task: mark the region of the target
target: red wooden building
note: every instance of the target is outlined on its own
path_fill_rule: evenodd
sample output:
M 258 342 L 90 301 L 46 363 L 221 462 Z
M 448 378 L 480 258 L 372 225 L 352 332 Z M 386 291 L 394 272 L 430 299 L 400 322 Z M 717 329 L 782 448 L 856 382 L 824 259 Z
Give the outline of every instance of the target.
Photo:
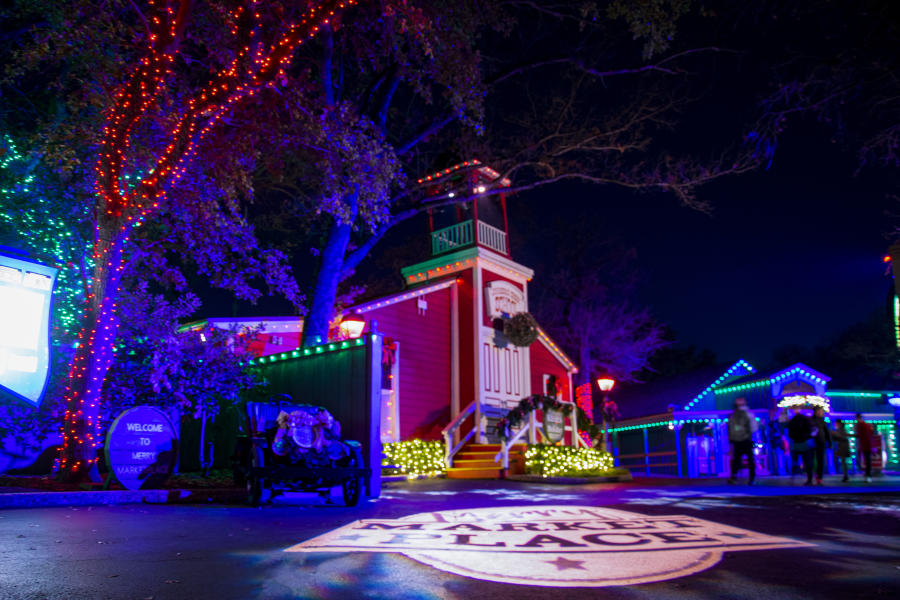
M 434 196 L 465 194 L 474 199 L 429 213 L 432 256 L 427 260 L 402 269 L 406 290 L 348 308 L 343 314 L 356 313 L 366 319 L 366 332 L 375 329 L 385 336 L 386 381 L 382 405 L 382 442 L 413 439 L 442 440 L 442 431 L 462 413 L 472 414 L 462 432 L 472 430 L 472 423 L 481 424 L 472 441 L 481 442 L 494 440 L 492 423 L 530 394 L 546 393 L 548 380 L 555 380 L 561 400 L 574 401 L 572 379 L 578 368 L 542 330 L 536 342 L 527 347 L 512 346 L 502 334 L 502 319 L 529 310 L 528 286 L 534 272 L 511 259 L 508 242 L 505 194 L 496 192 L 509 184 L 494 171 L 471 160 L 420 181 L 435 183 L 430 189 Z M 266 319 L 261 319 L 266 330 L 259 340 L 266 342 L 263 355 L 289 350 L 284 343 L 299 343 L 302 320 L 273 319 L 270 327 Z M 207 320 L 232 324 L 235 320 Z

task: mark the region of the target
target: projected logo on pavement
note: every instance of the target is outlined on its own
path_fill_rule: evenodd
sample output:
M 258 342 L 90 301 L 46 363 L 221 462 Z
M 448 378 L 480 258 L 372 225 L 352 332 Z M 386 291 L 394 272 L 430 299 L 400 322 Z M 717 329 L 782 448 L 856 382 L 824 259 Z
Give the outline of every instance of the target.
M 539 506 L 488 508 L 421 513 L 398 519 L 371 519 L 357 521 L 287 549 L 291 552 L 397 552 L 430 566 L 459 575 L 505 583 L 561 587 L 626 585 L 666 580 L 694 573 L 715 565 L 725 551 L 807 547 L 812 544 L 762 534 L 687 516 L 649 516 L 613 509 L 577 506 Z

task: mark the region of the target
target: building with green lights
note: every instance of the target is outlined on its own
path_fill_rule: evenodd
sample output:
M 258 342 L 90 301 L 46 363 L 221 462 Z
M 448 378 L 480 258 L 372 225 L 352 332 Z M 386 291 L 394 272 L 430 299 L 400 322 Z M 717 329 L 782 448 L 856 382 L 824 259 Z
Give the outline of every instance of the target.
M 899 470 L 897 419 L 900 391 L 828 389 L 830 377 L 800 363 L 772 373 L 762 374 L 742 359 L 727 368 L 699 371 L 671 381 L 661 381 L 636 388 L 617 397 L 618 406 L 626 416 L 611 428 L 613 449 L 618 463 L 639 474 L 693 477 L 723 477 L 729 475 L 730 453 L 726 423 L 737 398 L 744 397 L 759 426 L 754 450 L 758 475 L 788 475 L 789 456 L 785 456 L 777 422 L 780 414 L 818 404 L 826 408 L 826 420 L 833 425 L 834 419 L 843 419 L 849 432 L 854 433 L 855 414 L 859 413 L 874 427 L 881 443 L 880 462 L 882 470 Z M 827 459 L 827 472 L 835 473 L 835 463 L 829 449 Z M 851 454 L 856 457 L 856 441 L 851 438 Z

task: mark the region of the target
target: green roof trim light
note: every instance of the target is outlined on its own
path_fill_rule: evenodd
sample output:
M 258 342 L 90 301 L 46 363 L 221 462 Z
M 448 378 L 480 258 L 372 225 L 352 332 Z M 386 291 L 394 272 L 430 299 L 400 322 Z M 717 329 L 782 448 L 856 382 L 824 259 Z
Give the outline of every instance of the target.
M 277 362 L 290 359 L 306 357 L 312 355 L 313 353 L 318 354 L 349 349 L 355 347 L 364 345 L 366 341 L 362 338 L 352 340 L 347 340 L 339 342 L 326 343 L 317 346 L 294 350 L 248 360 L 247 364 L 252 365 Z
M 880 398 L 883 394 L 879 392 L 850 391 L 849 391 L 831 391 L 826 393 L 827 396 L 840 397 L 847 397 L 870 398 Z
M 731 377 L 737 369 L 742 368 L 746 369 L 750 373 L 755 373 L 756 369 L 747 362 L 740 358 L 735 364 L 730 367 L 727 371 L 685 405 L 684 410 L 690 410 L 691 408 L 711 391 Z
M 772 382 L 769 378 L 762 380 L 753 381 L 746 383 L 723 387 L 714 390 L 714 394 L 722 394 L 737 391 L 741 391 L 770 386 Z

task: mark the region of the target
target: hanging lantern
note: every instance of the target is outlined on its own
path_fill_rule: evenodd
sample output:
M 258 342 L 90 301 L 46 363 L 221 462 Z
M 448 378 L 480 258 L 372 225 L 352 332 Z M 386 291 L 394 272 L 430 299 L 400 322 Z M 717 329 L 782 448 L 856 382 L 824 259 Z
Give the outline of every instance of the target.
M 360 314 L 351 313 L 346 315 L 341 319 L 339 327 L 342 338 L 347 339 L 355 339 L 360 337 L 365 327 L 366 321 Z

